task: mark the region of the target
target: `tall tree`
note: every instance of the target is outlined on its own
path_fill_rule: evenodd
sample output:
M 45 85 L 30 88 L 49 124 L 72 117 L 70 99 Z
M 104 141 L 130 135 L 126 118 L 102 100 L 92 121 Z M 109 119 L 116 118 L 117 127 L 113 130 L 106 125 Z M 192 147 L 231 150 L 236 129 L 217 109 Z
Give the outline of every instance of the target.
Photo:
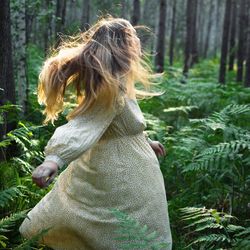
M 55 9 L 56 4 L 55 4 L 54 0 L 44 0 L 46 1 L 42 1 L 43 5 L 43 9 L 44 13 L 43 19 L 44 23 L 42 24 L 43 30 L 44 49 L 45 56 L 47 54 L 47 50 L 50 46 L 51 43 L 54 39 L 56 27 L 55 28 L 53 27 L 55 22 L 54 23 Z M 56 19 L 57 21 L 57 18 Z
M 250 87 L 250 3 L 248 0 L 247 13 L 247 21 L 248 19 L 247 28 L 248 26 L 247 33 L 247 46 L 246 50 L 247 48 L 246 65 L 246 70 L 244 84 L 246 87 Z
M 236 52 L 236 48 L 235 39 L 236 34 L 237 14 L 237 4 L 236 0 L 232 0 L 231 16 L 231 20 L 230 37 L 230 41 L 229 58 L 229 71 L 232 71 L 233 69 Z
M 10 15 L 10 0 L 1 0 L 0 17 L 0 32 L 1 36 L 0 49 L 0 106 L 1 106 L 10 102 L 14 105 L 16 101 L 15 96 L 15 87 L 13 75 L 12 50 L 11 35 L 11 31 L 10 22 L 11 24 Z M 7 133 L 11 130 L 15 128 L 15 123 L 11 122 L 8 118 L 8 114 L 5 113 L 3 119 L 2 125 L 0 122 L 0 140 Z M 5 159 L 5 152 L 2 150 L 0 150 L 0 160 Z
M 219 77 L 219 81 L 221 84 L 225 84 L 226 67 L 227 63 L 228 51 L 228 45 L 230 26 L 230 20 L 231 6 L 232 0 L 228 0 L 226 1 L 225 10 L 224 20 L 223 29 L 222 42 L 221 51 L 220 66 Z
M 184 67 L 183 71 L 184 75 L 187 75 L 189 69 L 194 63 L 198 61 L 197 42 L 196 24 L 197 18 L 197 0 L 188 0 L 187 2 L 186 15 L 186 33 L 185 54 Z
M 148 27 L 149 27 L 151 31 L 155 31 L 156 25 L 156 16 L 157 14 L 155 10 L 156 9 L 158 5 L 157 1 L 153 0 L 145 0 L 143 6 L 142 19 L 142 23 Z M 151 32 L 144 32 L 141 36 L 141 41 L 143 45 L 144 49 L 146 47 L 153 51 L 154 39 L 154 37 Z
M 220 27 L 224 25 L 220 25 L 222 21 L 221 15 L 224 15 L 221 13 L 223 13 L 225 8 L 224 7 L 224 2 L 220 1 L 222 0 L 217 0 L 216 3 L 215 23 L 215 30 L 214 43 L 213 54 L 216 55 L 218 54 L 218 51 L 221 46 L 220 47 L 221 41 L 221 32 Z
M 239 16 L 238 23 L 239 21 L 238 27 L 239 25 L 239 35 L 238 42 L 237 61 L 237 80 L 238 82 L 242 82 L 243 78 L 243 65 L 245 53 L 245 47 L 246 31 L 245 33 L 246 27 L 246 11 L 245 13 L 246 5 L 246 0 L 240 0 L 240 5 Z
M 90 8 L 90 0 L 83 0 L 83 7 L 81 21 L 81 25 L 83 30 L 87 30 L 89 28 L 89 24 Z
M 35 19 L 39 10 L 39 4 L 41 3 L 37 4 L 36 2 L 30 0 L 26 0 L 25 3 L 25 14 L 26 32 L 26 41 L 27 45 L 30 41 L 30 40 L 32 33 L 32 29 L 34 22 Z
M 160 0 L 159 9 L 159 19 L 157 39 L 156 55 L 155 60 L 156 71 L 159 72 L 163 72 L 164 68 L 165 49 L 165 32 L 166 18 L 167 4 L 167 0 Z
M 141 12 L 140 0 L 133 0 L 133 8 L 132 21 L 131 19 L 132 25 L 136 25 L 138 24 L 141 17 L 139 16 L 141 16 L 140 12 Z
M 129 5 L 128 1 L 129 0 L 121 0 L 121 17 L 127 19 L 128 19 L 128 8 L 129 10 L 128 6 L 129 8 L 128 3 Z
M 20 114 L 24 115 L 27 111 L 28 86 L 27 76 L 26 69 L 26 36 L 27 38 L 26 31 L 26 19 L 25 15 L 26 13 L 25 6 L 26 8 L 25 0 L 19 0 L 21 1 L 13 2 L 12 6 L 11 11 L 13 15 L 12 26 L 13 45 L 14 65 L 14 72 L 17 89 L 18 98 L 17 100 L 18 104 L 22 107 Z
M 205 41 L 204 50 L 204 57 L 207 57 L 208 54 L 209 44 L 211 33 L 211 32 L 213 17 L 212 15 L 214 10 L 215 4 L 214 6 L 215 2 L 213 1 L 214 0 L 210 1 L 209 13 L 207 27 L 206 37 Z
M 197 25 L 199 28 L 197 31 L 198 49 L 198 53 L 201 55 L 205 54 L 204 53 L 205 40 L 207 24 L 210 17 L 207 16 L 207 1 L 198 1 L 198 3 L 197 10 L 198 8 L 197 17 Z M 187 13 L 186 14 L 187 16 Z
M 56 3 L 56 15 L 55 36 L 57 40 L 59 37 L 59 32 L 63 32 L 65 23 L 66 0 L 57 0 Z M 86 19 L 82 20 L 82 24 L 85 23 Z M 87 0 L 83 1 L 86 2 L 86 1 Z M 87 7 L 88 6 L 84 7 L 87 8 Z
M 170 41 L 169 52 L 169 64 L 172 65 L 173 65 L 174 55 L 175 37 L 176 35 L 176 29 L 175 31 L 176 27 L 176 0 L 173 0 L 172 3 L 172 12 L 171 29 Z
M 198 0 L 193 0 L 193 11 L 192 28 L 192 34 L 193 38 L 191 49 L 192 59 L 191 66 L 195 63 L 199 62 L 198 61 L 198 57 L 197 42 L 197 27 L 196 29 L 197 21 L 197 14 Z

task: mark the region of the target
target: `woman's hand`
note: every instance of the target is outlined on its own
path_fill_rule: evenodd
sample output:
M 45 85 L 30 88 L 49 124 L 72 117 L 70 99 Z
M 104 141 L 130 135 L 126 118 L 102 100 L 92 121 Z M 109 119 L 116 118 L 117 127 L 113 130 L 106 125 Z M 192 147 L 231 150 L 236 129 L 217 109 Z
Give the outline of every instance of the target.
M 45 161 L 45 162 L 38 166 L 32 173 L 32 179 L 35 184 L 40 187 L 43 188 L 47 187 L 54 179 L 56 177 L 58 170 L 58 166 L 55 162 L 51 161 Z
M 164 156 L 166 155 L 166 151 L 163 145 L 158 141 L 152 141 L 152 139 L 149 143 L 152 148 L 157 156 Z

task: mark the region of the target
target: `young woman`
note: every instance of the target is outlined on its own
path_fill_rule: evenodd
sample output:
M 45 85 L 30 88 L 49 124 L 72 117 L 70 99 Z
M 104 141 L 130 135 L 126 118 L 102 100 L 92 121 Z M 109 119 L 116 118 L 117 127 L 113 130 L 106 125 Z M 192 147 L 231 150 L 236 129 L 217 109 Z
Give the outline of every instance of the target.
M 62 166 L 67 166 L 58 177 L 53 187 L 28 214 L 18 230 L 25 238 L 30 238 L 43 229 L 51 228 L 42 238 L 42 243 L 56 250 L 117 250 L 119 242 L 114 239 L 117 235 L 114 230 L 119 229 L 119 223 L 109 209 L 114 208 L 126 213 L 138 221 L 142 225 L 147 225 L 150 232 L 155 231 L 161 236 L 159 240 L 168 243 L 167 249 L 172 249 L 172 243 L 164 181 L 156 154 L 160 156 L 165 154 L 165 150 L 162 144 L 157 141 L 152 141 L 143 133 L 146 126 L 143 115 L 138 105 L 136 97 L 148 96 L 156 94 L 134 88 L 136 82 L 140 82 L 148 89 L 153 75 L 142 59 L 140 41 L 133 26 L 125 19 L 108 17 L 100 20 L 86 32 L 81 34 L 72 41 L 65 42 L 56 53 L 45 61 L 39 79 L 38 94 L 39 102 L 44 103 L 46 116 L 45 123 L 56 120 L 63 108 L 66 86 L 75 86 L 78 104 L 75 108 L 67 117 L 68 123 L 57 128 L 44 150 L 46 156 L 44 162 L 33 171 L 32 177 L 34 182 L 41 188 L 47 187 L 53 180 Z

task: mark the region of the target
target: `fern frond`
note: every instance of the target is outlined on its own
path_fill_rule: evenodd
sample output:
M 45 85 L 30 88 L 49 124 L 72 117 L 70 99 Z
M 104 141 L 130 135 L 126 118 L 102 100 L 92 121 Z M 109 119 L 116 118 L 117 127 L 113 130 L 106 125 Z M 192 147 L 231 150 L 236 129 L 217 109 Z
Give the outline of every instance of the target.
M 5 139 L 1 141 L 0 142 L 0 148 L 4 148 L 10 145 L 11 144 L 11 140 L 9 139 Z
M 230 116 L 237 116 L 241 114 L 248 113 L 250 113 L 250 105 L 231 104 L 229 105 L 223 109 L 220 113 L 229 115 Z
M 231 224 L 229 225 L 227 225 L 226 230 L 229 232 L 235 232 L 233 233 L 244 230 L 246 229 L 244 227 Z
M 28 250 L 33 249 L 33 247 L 38 245 L 39 241 L 43 235 L 47 234 L 47 233 L 51 228 L 52 227 L 44 229 L 43 229 L 38 233 L 31 238 L 25 241 L 21 244 L 14 248 L 12 249 L 15 250 Z M 39 244 L 40 248 L 41 246 L 43 247 L 44 245 L 43 244 Z
M 2 207 L 2 208 L 7 206 L 17 198 L 20 196 L 25 196 L 22 191 L 28 189 L 25 186 L 19 185 L 15 187 L 11 187 L 0 192 L 0 207 Z
M 178 107 L 174 107 L 168 108 L 163 110 L 163 112 L 167 113 L 174 112 L 182 112 L 186 114 L 187 114 L 193 110 L 195 109 L 199 109 L 198 108 L 197 106 L 180 106 Z
M 201 219 L 200 219 L 196 221 L 195 221 L 192 223 L 184 227 L 185 228 L 196 226 L 198 224 L 206 223 L 210 222 L 214 222 L 217 220 L 215 218 L 211 217 L 206 217 Z
M 188 224 L 185 228 L 192 228 L 192 232 L 195 237 L 187 247 L 195 245 L 200 247 L 200 249 L 216 249 L 219 247 L 223 249 L 228 247 L 232 246 L 240 233 L 244 230 L 244 227 L 239 226 L 231 224 L 229 224 L 230 220 L 235 217 L 225 213 L 219 212 L 215 209 L 211 209 L 191 207 L 181 208 L 180 210 L 182 214 L 181 218 L 185 220 Z
M 237 159 L 237 154 L 241 151 L 245 150 L 250 151 L 250 144 L 249 144 L 245 141 L 240 141 L 237 140 L 233 141 L 220 143 L 214 146 L 210 147 L 206 149 L 195 157 L 193 160 L 193 162 L 186 166 L 183 170 L 183 172 L 202 170 L 210 168 L 217 168 L 221 166 L 225 166 L 225 164 L 221 164 L 221 163 L 225 163 L 225 160 L 228 160 Z
M 125 213 L 124 213 L 117 209 L 110 209 L 114 216 L 118 219 L 120 228 L 115 231 L 117 235 L 117 237 L 115 237 L 115 240 L 124 241 L 128 241 L 126 242 L 120 243 L 119 248 L 120 249 L 156 249 L 154 250 L 162 249 L 166 248 L 170 243 L 166 242 L 162 242 L 156 241 L 159 236 L 157 232 L 156 231 L 150 232 L 148 232 L 149 229 L 147 225 L 140 225 L 140 223 L 136 220 Z
M 6 248 L 7 244 L 3 241 L 8 241 L 8 238 L 6 236 L 2 235 L 0 235 L 0 245 L 4 248 Z
M 21 157 L 13 157 L 12 160 L 14 164 L 15 164 L 22 169 L 22 171 L 28 174 L 31 174 L 33 169 L 33 168 L 29 162 L 20 158 Z
M 231 242 L 230 237 L 229 239 L 226 235 L 222 234 L 209 234 L 211 235 L 200 236 L 197 240 L 193 241 L 190 245 L 187 246 L 195 245 L 194 244 L 206 242 L 207 243 L 223 242 L 227 241 L 229 243 Z
M 29 209 L 25 210 L 24 210 L 20 212 L 12 214 L 11 215 L 0 220 L 0 233 L 12 231 L 8 228 L 10 228 L 15 226 L 17 221 L 22 218 L 25 218 L 26 216 L 27 211 L 29 211 Z

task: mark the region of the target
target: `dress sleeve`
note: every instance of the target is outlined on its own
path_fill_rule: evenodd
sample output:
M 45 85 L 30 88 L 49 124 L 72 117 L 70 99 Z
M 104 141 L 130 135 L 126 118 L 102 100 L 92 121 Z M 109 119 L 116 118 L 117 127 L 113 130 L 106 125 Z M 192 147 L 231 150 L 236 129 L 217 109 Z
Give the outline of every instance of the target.
M 115 108 L 110 110 L 104 110 L 103 106 L 95 104 L 95 105 L 89 112 L 82 115 L 79 115 L 69 121 L 64 125 L 57 128 L 44 149 L 45 157 L 44 161 L 52 161 L 56 163 L 60 169 L 66 164 L 67 165 L 72 161 L 76 159 L 83 153 L 93 146 L 99 140 L 114 118 L 118 114 L 122 107 L 123 106 L 117 103 L 116 104 Z

